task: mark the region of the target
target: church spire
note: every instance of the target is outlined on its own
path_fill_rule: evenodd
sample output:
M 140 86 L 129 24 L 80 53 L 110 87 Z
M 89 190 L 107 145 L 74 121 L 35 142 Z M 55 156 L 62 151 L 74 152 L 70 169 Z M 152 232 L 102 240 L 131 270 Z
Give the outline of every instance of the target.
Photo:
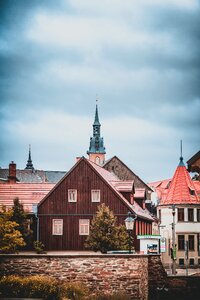
M 182 150 L 182 139 L 180 142 L 180 150 L 181 154 L 180 159 L 179 166 L 185 166 L 183 161 Z
M 90 160 L 102 166 L 105 160 L 105 153 L 106 155 L 104 144 L 103 137 L 101 137 L 100 130 L 101 125 L 99 121 L 98 106 L 97 102 L 96 105 L 95 116 L 94 120 L 93 127 L 93 137 L 90 138 L 90 144 L 89 149 L 87 152 L 87 153 L 89 156 L 89 160 Z M 99 99 L 96 99 L 96 103 L 98 100 Z
M 31 158 L 31 146 L 29 143 L 29 154 L 26 166 L 25 170 L 26 169 L 34 170 L 32 169 L 34 169 L 33 164 Z

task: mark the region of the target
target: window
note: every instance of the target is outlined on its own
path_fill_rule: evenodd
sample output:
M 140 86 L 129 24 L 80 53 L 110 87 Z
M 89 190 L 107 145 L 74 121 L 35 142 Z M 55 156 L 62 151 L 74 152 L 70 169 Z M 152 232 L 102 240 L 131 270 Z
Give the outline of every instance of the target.
M 194 220 L 194 210 L 189 208 L 188 209 L 188 221 L 193 222 Z
M 194 196 L 195 194 L 195 190 L 194 190 L 190 188 L 189 189 L 190 195 Z
M 89 235 L 89 226 L 90 222 L 89 219 L 79 219 L 79 235 Z
M 189 250 L 194 250 L 194 235 L 190 235 L 188 236 L 189 242 Z
M 189 260 L 189 264 L 190 266 L 194 266 L 194 258 L 190 258 Z
M 200 222 L 200 209 L 197 209 L 197 222 Z
M 100 163 L 100 158 L 97 156 L 95 159 L 95 163 L 99 165 Z
M 100 202 L 100 190 L 92 190 L 91 193 L 91 198 L 92 202 Z
M 184 243 L 185 239 L 184 235 L 178 235 L 178 250 L 184 250 Z
M 75 189 L 69 189 L 68 192 L 68 202 L 77 202 L 77 190 Z
M 52 234 L 55 235 L 63 235 L 63 219 L 53 219 L 52 222 Z
M 183 266 L 184 264 L 184 258 L 180 258 L 179 261 L 179 266 Z
M 178 208 L 178 221 L 184 221 L 184 208 Z

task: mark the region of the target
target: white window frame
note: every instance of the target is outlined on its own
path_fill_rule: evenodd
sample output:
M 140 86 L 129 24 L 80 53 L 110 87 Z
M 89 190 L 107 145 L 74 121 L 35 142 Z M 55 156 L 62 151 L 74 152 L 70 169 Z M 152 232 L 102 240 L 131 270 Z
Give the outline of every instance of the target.
M 96 190 L 98 189 L 94 190 L 91 190 L 91 202 L 100 202 L 100 190 Z M 97 191 L 98 193 L 98 199 L 97 196 Z
M 77 202 L 77 190 L 75 189 L 68 189 L 68 202 L 73 202 L 73 203 Z M 73 198 L 72 196 L 73 194 Z
M 79 219 L 79 235 L 89 235 L 90 224 L 90 220 L 88 219 Z
M 53 219 L 52 222 L 52 235 L 63 235 L 63 219 Z

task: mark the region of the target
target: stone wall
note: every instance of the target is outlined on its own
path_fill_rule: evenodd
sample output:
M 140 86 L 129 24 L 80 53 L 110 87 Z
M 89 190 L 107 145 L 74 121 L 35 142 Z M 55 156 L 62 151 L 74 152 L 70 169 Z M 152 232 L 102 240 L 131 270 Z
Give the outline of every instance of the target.
M 143 300 L 148 299 L 148 290 L 149 282 L 153 289 L 157 282 L 162 285 L 165 281 L 165 277 L 159 255 L 152 256 L 142 255 L 111 255 L 107 254 L 105 255 L 0 255 L 0 275 L 16 274 L 26 276 L 38 274 L 52 276 L 61 280 L 80 281 L 86 284 L 92 292 L 97 291 L 110 293 L 123 291 L 132 296 L 132 299 Z

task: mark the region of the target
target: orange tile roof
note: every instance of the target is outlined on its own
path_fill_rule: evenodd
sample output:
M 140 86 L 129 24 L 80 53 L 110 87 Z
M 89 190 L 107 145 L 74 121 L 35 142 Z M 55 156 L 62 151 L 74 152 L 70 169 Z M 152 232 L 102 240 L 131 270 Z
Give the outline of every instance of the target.
M 176 204 L 200 204 L 200 199 L 198 196 L 194 183 L 190 177 L 190 176 L 181 158 L 181 160 L 177 168 L 176 169 L 170 185 L 168 190 L 166 194 L 162 195 L 162 198 L 160 202 L 161 205 Z
M 0 183 L 0 206 L 4 205 L 8 207 L 12 207 L 13 205 L 13 201 L 17 196 L 23 205 L 25 210 L 26 211 L 30 213 L 33 212 L 33 206 L 34 204 L 38 204 L 43 197 L 55 186 L 55 184 L 49 183 L 17 183 L 13 184 L 5 183 Z

